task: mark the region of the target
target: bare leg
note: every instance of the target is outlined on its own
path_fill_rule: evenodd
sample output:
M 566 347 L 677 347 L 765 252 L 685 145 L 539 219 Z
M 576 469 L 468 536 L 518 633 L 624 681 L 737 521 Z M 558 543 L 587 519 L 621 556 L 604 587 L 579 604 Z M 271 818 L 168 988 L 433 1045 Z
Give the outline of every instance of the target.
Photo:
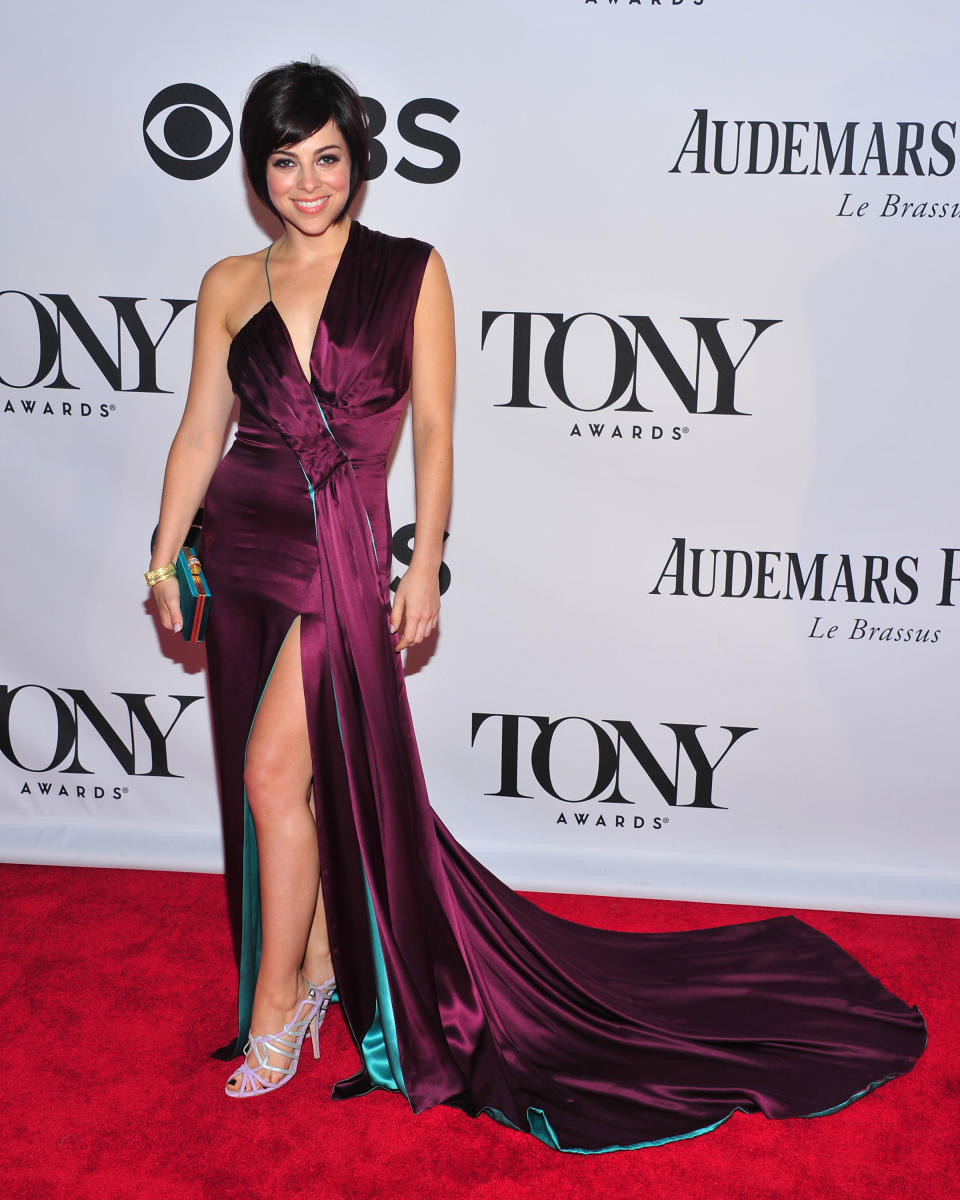
M 303 975 L 315 984 L 321 984 L 329 980 L 333 975 L 333 969 L 323 901 L 322 890 L 318 886 L 317 901 L 314 916 L 309 935 L 302 967 Z M 315 820 L 315 794 L 311 785 L 309 800 L 310 811 Z
M 312 927 L 317 926 L 319 871 L 315 819 L 308 804 L 312 776 L 300 658 L 300 622 L 297 618 L 286 638 L 261 701 L 247 747 L 244 781 L 257 835 L 259 861 L 262 951 L 252 1010 L 251 1033 L 261 1035 L 280 1032 L 309 990 L 300 972 Z M 326 931 L 320 906 L 320 927 L 314 937 L 321 948 L 326 944 Z M 286 1067 L 290 1060 L 280 1057 L 276 1065 Z M 272 1083 L 280 1074 L 263 1072 Z

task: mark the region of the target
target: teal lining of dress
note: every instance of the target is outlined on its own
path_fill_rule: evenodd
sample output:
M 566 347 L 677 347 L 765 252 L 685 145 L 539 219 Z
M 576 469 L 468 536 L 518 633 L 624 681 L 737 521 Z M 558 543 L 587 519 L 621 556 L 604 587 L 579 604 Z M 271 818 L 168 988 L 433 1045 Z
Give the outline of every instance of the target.
M 585 1155 L 595 1155 L 621 1151 L 655 1147 L 678 1141 L 687 1140 L 707 1134 L 717 1129 L 733 1116 L 736 1111 L 747 1111 L 738 1107 L 733 1109 L 730 1114 L 707 1126 L 683 1134 L 651 1141 L 639 1142 L 626 1145 L 613 1145 L 596 1149 L 586 1149 L 561 1146 L 549 1121 L 543 1110 L 531 1107 L 527 1111 L 528 1132 L 551 1148 L 562 1153 Z M 497 1109 L 486 1107 L 481 1111 L 500 1123 L 519 1132 L 525 1132 L 521 1127 L 516 1125 Z
M 259 887 L 259 863 L 256 834 L 245 787 L 243 793 L 244 814 L 242 864 L 243 878 L 241 920 L 241 960 L 238 990 L 238 1023 L 237 1052 L 242 1050 L 241 1039 L 242 1031 L 249 1031 L 252 1014 L 253 999 L 261 952 L 262 932 L 260 918 Z
M 389 984 L 370 891 L 364 873 L 364 888 L 371 938 L 371 948 L 375 969 L 377 1000 L 374 1020 L 361 1042 L 361 1051 L 365 1068 L 375 1086 L 388 1090 L 399 1091 L 409 1100 L 404 1084 L 400 1061 L 394 1013 L 390 995 Z

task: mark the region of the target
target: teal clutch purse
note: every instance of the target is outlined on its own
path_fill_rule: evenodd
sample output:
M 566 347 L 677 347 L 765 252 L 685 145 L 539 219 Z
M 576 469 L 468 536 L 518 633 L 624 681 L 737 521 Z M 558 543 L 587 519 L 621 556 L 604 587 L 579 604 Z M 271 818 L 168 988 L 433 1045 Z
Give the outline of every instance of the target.
M 177 558 L 176 569 L 180 592 L 180 602 L 183 626 L 182 635 L 185 641 L 192 642 L 204 641 L 210 608 L 211 598 L 209 588 L 198 557 L 192 546 L 183 546 Z

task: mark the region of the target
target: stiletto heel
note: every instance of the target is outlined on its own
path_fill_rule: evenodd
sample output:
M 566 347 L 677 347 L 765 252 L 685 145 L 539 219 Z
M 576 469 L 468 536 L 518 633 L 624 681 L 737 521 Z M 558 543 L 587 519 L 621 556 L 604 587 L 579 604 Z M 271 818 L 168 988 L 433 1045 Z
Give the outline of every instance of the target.
M 224 1092 L 233 1098 L 246 1098 L 275 1090 L 288 1082 L 296 1072 L 303 1040 L 309 1028 L 313 1045 L 315 1058 L 319 1057 L 317 1032 L 329 1001 L 329 996 L 311 985 L 308 996 L 299 1003 L 293 1019 L 285 1025 L 280 1033 L 264 1035 L 250 1035 L 244 1049 L 244 1062 L 231 1074 Z M 275 1057 L 288 1058 L 289 1064 L 284 1068 L 270 1062 L 270 1053 Z M 274 1083 L 262 1077 L 262 1072 L 280 1073 L 281 1078 Z M 250 1066 L 246 1059 L 253 1052 L 257 1061 L 257 1066 Z M 237 1080 L 237 1086 L 231 1089 L 229 1082 Z
M 333 996 L 336 991 L 336 979 L 332 977 L 321 984 L 314 984 L 304 976 L 304 980 L 312 991 L 318 998 L 318 1006 L 311 1027 L 311 1034 L 315 1060 L 319 1058 L 318 1034 Z
M 310 1029 L 314 1055 L 315 1060 L 319 1059 L 319 1046 L 318 1037 L 320 1020 L 316 1016 L 311 1023 Z

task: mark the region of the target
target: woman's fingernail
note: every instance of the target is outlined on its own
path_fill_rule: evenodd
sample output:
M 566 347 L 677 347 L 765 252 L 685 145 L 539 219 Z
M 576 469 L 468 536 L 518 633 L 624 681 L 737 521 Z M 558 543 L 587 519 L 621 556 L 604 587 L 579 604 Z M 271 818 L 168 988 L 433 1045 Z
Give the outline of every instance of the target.
M 179 623 L 175 623 L 173 627 L 173 632 L 180 632 L 182 629 L 182 625 Z

